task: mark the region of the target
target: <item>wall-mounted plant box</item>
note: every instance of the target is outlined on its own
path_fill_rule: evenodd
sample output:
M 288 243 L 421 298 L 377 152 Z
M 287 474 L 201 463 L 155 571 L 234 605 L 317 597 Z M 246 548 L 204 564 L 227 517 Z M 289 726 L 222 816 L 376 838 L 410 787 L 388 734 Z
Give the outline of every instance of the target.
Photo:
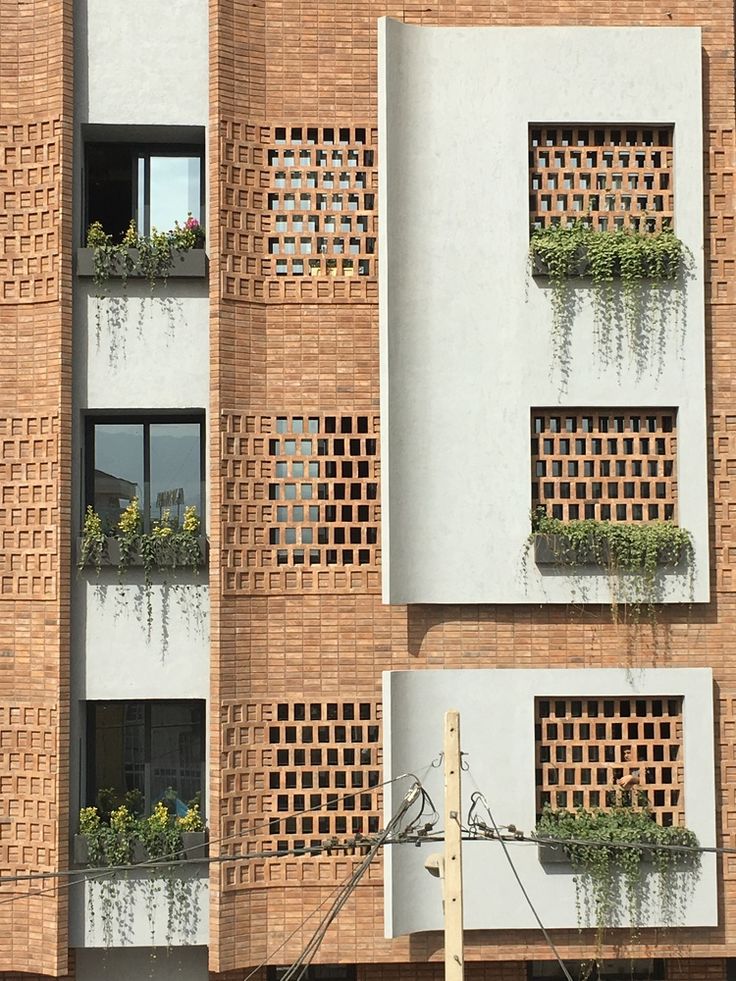
M 606 541 L 596 545 L 591 541 L 590 546 L 571 545 L 563 536 L 539 533 L 534 536 L 534 561 L 539 566 L 555 566 L 573 569 L 577 567 L 591 567 L 608 572 L 610 560 L 610 550 Z M 657 566 L 673 568 L 681 564 L 685 556 L 686 549 L 684 545 L 672 546 L 672 549 L 658 558 Z
M 175 249 L 172 253 L 172 264 L 166 273 L 166 278 L 202 278 L 208 275 L 208 258 L 204 249 L 195 248 L 184 251 Z M 120 257 L 114 257 L 109 275 L 114 278 L 142 278 L 145 274 L 141 271 L 139 263 L 139 249 L 129 249 L 129 255 L 132 261 L 132 268 L 127 272 Z M 77 249 L 77 276 L 84 278 L 93 278 L 95 274 L 94 249 L 85 247 Z M 158 276 L 159 281 L 164 277 Z
M 179 857 L 186 859 L 205 859 L 209 856 L 207 831 L 181 832 L 182 847 Z M 89 865 L 90 858 L 88 837 L 83 834 L 74 834 L 72 852 L 74 865 L 85 866 Z M 149 861 L 149 855 L 145 846 L 140 840 L 133 845 L 132 864 L 142 864 Z
M 108 536 L 101 562 L 102 567 L 118 567 L 120 563 L 120 544 L 117 538 Z M 198 540 L 200 553 L 199 567 L 206 565 L 208 554 L 208 539 L 204 536 L 200 536 Z M 129 568 L 143 568 L 144 564 L 140 553 L 134 552 L 127 564 Z M 82 541 L 80 537 L 77 541 L 77 555 L 82 555 Z M 95 563 L 91 561 L 87 564 L 87 568 L 93 568 Z M 187 568 L 183 565 L 177 565 L 177 568 Z M 162 568 L 159 563 L 157 568 Z

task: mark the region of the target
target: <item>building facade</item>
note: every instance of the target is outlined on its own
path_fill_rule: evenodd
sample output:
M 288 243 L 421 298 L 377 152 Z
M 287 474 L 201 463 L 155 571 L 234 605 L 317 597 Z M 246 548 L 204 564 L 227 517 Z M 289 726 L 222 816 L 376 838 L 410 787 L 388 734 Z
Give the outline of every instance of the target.
M 365 856 L 359 839 L 378 835 L 401 798 L 391 781 L 409 768 L 431 789 L 447 692 L 463 710 L 468 763 L 501 820 L 531 830 L 542 804 L 595 806 L 638 755 L 659 822 L 695 826 L 702 844 L 736 848 L 736 682 L 731 641 L 736 614 L 734 344 L 735 112 L 733 3 L 612 4 L 255 2 L 0 0 L 0 325 L 2 341 L 0 636 L 0 977 L 265 979 L 298 958 L 336 892 Z M 441 978 L 444 954 L 436 883 L 396 852 L 376 859 L 320 945 L 310 977 L 372 981 Z M 607 309 L 583 282 L 565 300 L 528 265 L 529 229 L 578 217 L 605 228 L 674 229 L 687 250 L 682 277 L 635 302 L 614 284 Z M 684 926 L 608 932 L 599 951 L 625 976 L 723 981 L 736 971 L 735 864 L 730 852 L 708 857 Z M 115 880 L 87 871 L 76 841 L 80 808 L 133 802 L 147 812 L 162 798 L 178 814 L 197 801 L 209 827 L 209 853 L 161 875 L 135 870 Z M 560 567 L 526 544 L 535 506 L 566 522 L 592 517 L 625 525 L 672 519 L 691 533 L 692 550 L 655 574 L 645 601 L 627 594 L 630 579 Z M 466 976 L 481 981 L 558 977 L 546 938 L 519 911 L 501 864 L 469 882 Z M 143 536 L 181 528 L 187 508 L 196 508 L 204 541 L 182 566 L 149 570 L 113 541 L 87 563 L 82 531 L 89 507 L 111 531 L 137 500 Z M 569 870 L 557 889 L 534 857 L 523 864 L 562 957 L 573 966 L 596 956 L 595 931 L 578 929 Z M 146 243 L 127 261 L 87 237 L 94 221 L 119 241 L 132 218 L 144 238 L 192 215 L 206 234 L 145 275 Z M 545 768 L 550 759 L 579 761 L 594 746 L 604 755 L 599 792 L 581 767 Z

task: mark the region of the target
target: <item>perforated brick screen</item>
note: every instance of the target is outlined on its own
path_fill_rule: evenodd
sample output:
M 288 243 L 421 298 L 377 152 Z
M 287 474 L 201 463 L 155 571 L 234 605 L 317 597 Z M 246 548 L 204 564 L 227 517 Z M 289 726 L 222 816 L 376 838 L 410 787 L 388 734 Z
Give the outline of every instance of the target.
M 673 129 L 668 127 L 606 127 L 580 126 L 572 127 L 529 127 L 529 169 L 530 213 L 532 225 L 539 228 L 558 222 L 589 217 L 597 230 L 643 226 L 650 231 L 672 226 L 674 218 L 673 169 Z
M 341 583 L 333 576 L 318 578 L 320 570 L 350 569 L 360 571 L 362 586 L 373 584 L 364 574 L 378 565 L 379 492 L 378 417 L 371 415 L 316 415 L 230 416 L 224 438 L 223 456 L 227 467 L 223 498 L 226 509 L 223 558 L 227 568 L 224 588 L 228 590 L 271 588 L 322 588 Z
M 622 522 L 676 519 L 677 480 L 676 471 L 676 412 L 672 409 L 651 410 L 591 409 L 533 409 L 531 415 L 532 507 L 543 507 L 548 515 L 563 520 L 592 519 Z
M 227 846 L 232 853 L 274 852 L 274 861 L 234 863 L 225 870 L 228 886 L 281 879 L 286 862 L 275 854 L 292 849 L 319 849 L 327 838 L 336 841 L 331 855 L 321 851 L 298 857 L 288 864 L 299 880 L 314 878 L 318 867 L 320 880 L 334 877 L 336 865 L 348 854 L 362 851 L 356 836 L 376 834 L 380 827 L 382 801 L 381 784 L 382 760 L 380 703 L 373 700 L 297 701 L 226 705 L 224 727 L 224 806 L 223 834 L 227 838 L 243 836 L 241 842 Z
M 373 187 L 374 149 L 367 146 L 369 133 L 365 127 L 299 127 L 274 127 L 273 146 L 267 150 L 270 179 L 268 210 L 273 213 L 268 238 L 268 253 L 274 259 L 263 263 L 264 274 L 282 276 L 375 276 L 375 235 L 372 213 L 375 207 L 375 192 Z
M 538 812 L 547 804 L 556 809 L 595 808 L 607 809 L 617 802 L 647 803 L 661 825 L 680 825 L 684 819 L 682 699 L 661 697 L 631 698 L 540 698 L 535 699 L 536 779 Z M 628 789 L 622 788 L 621 779 L 631 784 Z

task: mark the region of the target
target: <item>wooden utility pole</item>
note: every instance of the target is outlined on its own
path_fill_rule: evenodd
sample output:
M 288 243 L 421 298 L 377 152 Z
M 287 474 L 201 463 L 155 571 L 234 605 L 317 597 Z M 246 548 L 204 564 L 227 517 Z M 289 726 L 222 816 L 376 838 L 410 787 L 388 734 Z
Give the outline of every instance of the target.
M 445 977 L 445 981 L 463 981 L 464 975 L 462 854 L 461 827 L 461 775 L 460 718 L 458 710 L 450 710 L 445 713 L 444 747 L 445 806 L 444 820 L 445 838 L 444 865 Z

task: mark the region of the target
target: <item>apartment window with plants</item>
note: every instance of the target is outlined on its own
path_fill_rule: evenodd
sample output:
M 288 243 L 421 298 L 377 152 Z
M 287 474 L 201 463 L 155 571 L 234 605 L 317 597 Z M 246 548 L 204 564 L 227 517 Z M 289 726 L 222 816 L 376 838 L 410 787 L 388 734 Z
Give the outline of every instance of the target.
M 165 233 L 185 223 L 189 216 L 200 226 L 204 216 L 204 160 L 203 145 L 194 143 L 150 143 L 140 144 L 116 141 L 90 141 L 85 144 L 85 231 L 96 222 L 116 242 L 121 242 L 133 220 L 139 236 L 149 237 L 154 229 Z
M 166 519 L 174 529 L 182 527 L 187 509 L 194 509 L 201 520 L 204 501 L 204 413 L 193 413 L 185 415 L 123 415 L 90 417 L 86 420 L 85 459 L 86 506 L 98 515 L 105 534 L 113 534 L 122 516 L 135 500 L 140 511 L 143 533 L 149 533 L 156 523 Z
M 205 709 L 203 701 L 167 701 L 119 700 L 87 703 L 87 804 L 96 807 L 103 818 L 108 819 L 112 811 L 124 805 L 132 815 L 139 817 L 150 813 L 162 801 L 172 815 L 182 817 L 195 805 L 202 811 L 204 802 L 205 730 Z

